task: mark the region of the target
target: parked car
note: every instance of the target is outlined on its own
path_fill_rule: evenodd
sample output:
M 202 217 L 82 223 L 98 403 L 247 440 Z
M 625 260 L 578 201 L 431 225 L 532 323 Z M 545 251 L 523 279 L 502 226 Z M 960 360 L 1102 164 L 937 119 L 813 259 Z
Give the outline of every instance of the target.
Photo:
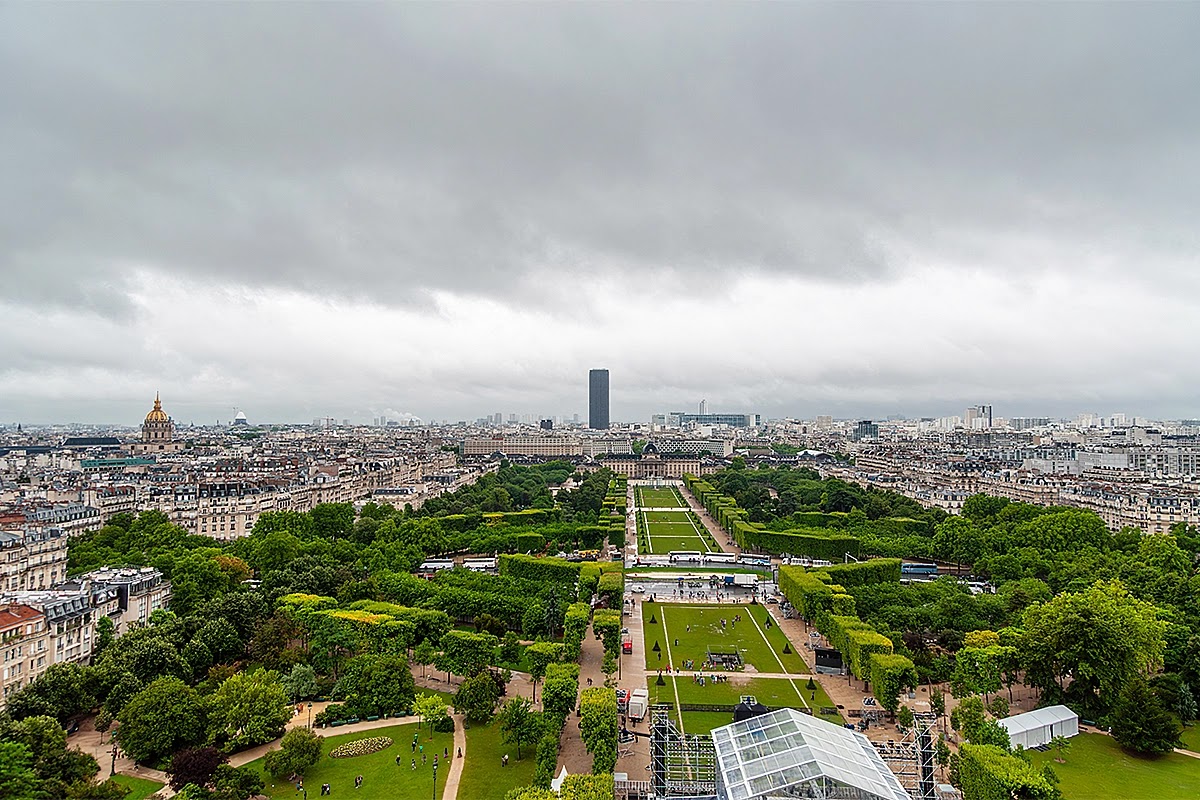
M 878 705 L 876 698 L 872 697 L 865 697 L 862 702 L 864 707 L 873 707 Z
M 630 590 L 634 593 L 640 594 L 645 592 L 645 587 L 639 584 L 635 584 Z
M 767 601 L 768 604 L 778 604 L 779 600 L 778 599 L 774 597 L 770 597 Z

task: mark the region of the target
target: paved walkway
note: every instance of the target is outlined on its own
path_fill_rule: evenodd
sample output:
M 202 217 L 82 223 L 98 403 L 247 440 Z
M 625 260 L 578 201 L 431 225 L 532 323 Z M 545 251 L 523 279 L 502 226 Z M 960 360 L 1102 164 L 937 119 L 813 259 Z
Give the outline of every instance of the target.
M 592 765 L 592 756 L 587 751 L 582 738 L 579 726 L 579 717 L 575 714 L 570 714 L 567 719 L 561 741 L 559 757 L 556 774 L 565 766 L 569 774 L 590 774 Z M 588 687 L 587 682 L 590 677 L 594 686 L 603 686 L 605 678 L 602 668 L 604 650 L 602 641 L 597 640 L 589 624 L 581 646 L 579 683 L 581 692 Z
M 455 728 L 453 746 L 457 752 L 462 754 L 458 758 L 456 753 L 452 752 L 451 764 L 442 795 L 442 800 L 456 800 L 460 781 L 467 753 L 467 739 L 465 735 L 464 720 L 462 714 L 454 714 Z

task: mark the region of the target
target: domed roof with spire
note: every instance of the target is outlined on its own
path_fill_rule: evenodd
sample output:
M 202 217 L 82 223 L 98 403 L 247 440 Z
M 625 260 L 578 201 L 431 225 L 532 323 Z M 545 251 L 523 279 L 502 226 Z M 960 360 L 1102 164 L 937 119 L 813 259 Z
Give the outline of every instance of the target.
M 170 417 L 163 411 L 158 393 L 156 391 L 156 396 L 153 409 L 145 416 L 145 422 L 168 422 Z

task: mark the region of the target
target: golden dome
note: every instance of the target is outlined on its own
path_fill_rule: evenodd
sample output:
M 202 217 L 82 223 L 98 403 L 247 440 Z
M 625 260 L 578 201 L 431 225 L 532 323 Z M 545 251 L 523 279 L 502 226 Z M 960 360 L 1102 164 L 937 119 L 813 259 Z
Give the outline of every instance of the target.
M 156 392 L 156 397 L 153 409 L 145 416 L 145 422 L 169 422 L 169 418 L 162 409 L 161 404 L 158 394 Z

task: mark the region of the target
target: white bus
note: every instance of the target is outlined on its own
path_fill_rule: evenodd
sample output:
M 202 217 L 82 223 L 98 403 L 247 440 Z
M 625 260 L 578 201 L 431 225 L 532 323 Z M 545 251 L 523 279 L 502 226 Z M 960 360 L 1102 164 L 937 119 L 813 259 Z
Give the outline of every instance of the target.
M 703 563 L 704 559 L 704 554 L 698 551 L 669 551 L 669 558 L 671 563 Z
M 498 571 L 498 558 L 488 558 L 471 558 L 463 560 L 463 567 L 474 572 L 489 572 L 494 573 Z
M 737 562 L 738 558 L 737 554 L 727 553 L 710 553 L 705 556 L 705 561 L 711 563 L 722 563 L 733 564 Z

